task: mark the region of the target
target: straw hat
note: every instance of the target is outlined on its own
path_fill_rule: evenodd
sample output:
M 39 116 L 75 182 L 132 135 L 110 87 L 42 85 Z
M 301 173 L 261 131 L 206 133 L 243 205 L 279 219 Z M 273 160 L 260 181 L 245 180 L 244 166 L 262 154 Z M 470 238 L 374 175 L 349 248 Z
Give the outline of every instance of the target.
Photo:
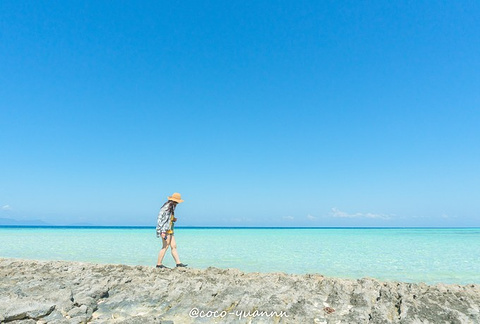
M 181 197 L 180 193 L 173 193 L 172 196 L 167 197 L 168 199 L 169 200 L 174 201 L 178 203 L 182 203 L 184 200 L 181 199 Z

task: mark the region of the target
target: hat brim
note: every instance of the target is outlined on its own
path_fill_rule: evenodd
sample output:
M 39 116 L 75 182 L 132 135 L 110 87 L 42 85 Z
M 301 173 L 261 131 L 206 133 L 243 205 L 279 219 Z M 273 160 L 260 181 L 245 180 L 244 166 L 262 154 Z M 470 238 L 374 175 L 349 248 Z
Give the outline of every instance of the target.
M 185 201 L 181 199 L 177 199 L 172 197 L 167 197 L 169 201 L 170 200 L 178 203 L 181 203 Z

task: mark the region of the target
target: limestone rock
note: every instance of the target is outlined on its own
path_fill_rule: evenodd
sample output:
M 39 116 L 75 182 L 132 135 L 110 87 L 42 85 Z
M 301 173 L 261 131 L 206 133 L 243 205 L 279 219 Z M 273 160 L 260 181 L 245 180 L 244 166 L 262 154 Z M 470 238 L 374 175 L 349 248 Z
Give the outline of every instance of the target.
M 282 273 L 245 273 L 235 269 L 210 268 L 203 270 L 189 268 L 177 269 L 157 269 L 153 267 L 106 264 L 102 265 L 77 262 L 0 259 L 0 323 L 35 323 L 39 324 L 90 323 L 304 323 L 480 323 L 480 286 L 476 284 L 466 285 L 432 285 L 395 282 L 383 282 L 369 278 L 354 280 L 325 277 L 317 274 L 289 275 Z

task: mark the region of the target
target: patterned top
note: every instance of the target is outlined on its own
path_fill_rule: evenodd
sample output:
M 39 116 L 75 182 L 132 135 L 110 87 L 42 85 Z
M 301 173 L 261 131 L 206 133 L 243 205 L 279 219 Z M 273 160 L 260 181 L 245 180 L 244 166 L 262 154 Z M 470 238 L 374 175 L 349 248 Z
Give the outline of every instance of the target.
M 173 234 L 174 220 L 174 212 L 176 205 L 174 202 L 169 200 L 162 206 L 159 212 L 157 220 L 156 233 L 157 237 L 161 238 L 161 233 L 164 232 L 168 234 Z

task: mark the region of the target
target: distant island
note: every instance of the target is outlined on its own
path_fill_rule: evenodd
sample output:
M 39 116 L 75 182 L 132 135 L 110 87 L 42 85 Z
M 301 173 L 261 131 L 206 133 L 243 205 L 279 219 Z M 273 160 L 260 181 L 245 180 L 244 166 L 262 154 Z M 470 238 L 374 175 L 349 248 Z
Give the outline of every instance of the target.
M 0 226 L 9 225 L 15 226 L 16 225 L 20 225 L 29 226 L 27 225 L 34 226 L 50 226 L 52 225 L 48 223 L 41 220 L 36 219 L 30 220 L 20 220 L 8 218 L 0 218 Z
M 60 227 L 98 227 L 98 226 L 91 223 L 86 222 L 82 222 L 62 224 L 54 224 L 45 222 L 41 220 L 35 219 L 25 220 L 21 220 L 9 218 L 0 218 L 0 226 L 37 226 Z

